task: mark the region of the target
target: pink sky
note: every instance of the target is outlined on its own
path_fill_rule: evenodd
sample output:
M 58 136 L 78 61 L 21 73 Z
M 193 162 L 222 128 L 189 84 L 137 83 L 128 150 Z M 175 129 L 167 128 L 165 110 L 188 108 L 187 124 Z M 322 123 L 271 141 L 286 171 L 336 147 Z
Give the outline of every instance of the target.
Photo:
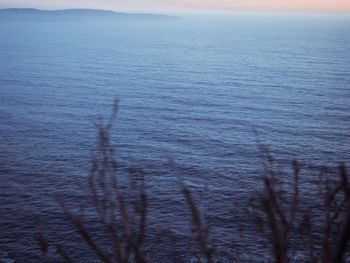
M 350 11 L 350 0 L 60 0 L 0 0 L 0 7 L 26 7 L 47 8 L 51 9 L 60 8 L 98 8 L 118 10 L 163 10 L 176 11 L 180 10 L 197 11 L 230 11 L 246 9 L 281 10 L 325 10 Z

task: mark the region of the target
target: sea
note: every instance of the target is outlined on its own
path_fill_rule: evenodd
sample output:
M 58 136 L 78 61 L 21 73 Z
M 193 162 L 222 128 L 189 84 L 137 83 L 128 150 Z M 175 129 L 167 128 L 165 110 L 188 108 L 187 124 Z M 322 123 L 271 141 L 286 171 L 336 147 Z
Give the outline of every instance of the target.
M 193 189 L 204 214 L 220 247 L 234 249 L 238 246 L 232 239 L 238 236 L 238 229 L 229 222 L 241 222 L 250 232 L 252 223 L 243 219 L 238 213 L 251 205 L 251 197 L 263 186 L 258 176 L 264 173 L 265 158 L 260 145 L 266 145 L 276 164 L 276 169 L 288 173 L 292 159 L 300 160 L 307 198 L 312 199 L 307 190 L 323 166 L 336 167 L 341 163 L 350 164 L 350 16 L 342 14 L 266 14 L 239 13 L 221 15 L 183 14 L 180 19 L 136 21 L 71 21 L 1 22 L 0 27 L 0 263 L 41 262 L 40 248 L 35 238 L 39 230 L 48 233 L 49 239 L 66 247 L 78 262 L 100 262 L 83 253 L 81 242 L 65 219 L 58 199 L 78 208 L 86 190 L 84 186 L 97 140 L 97 126 L 111 116 L 113 101 L 119 99 L 119 109 L 111 131 L 111 141 L 116 150 L 116 158 L 122 165 L 142 168 L 151 199 L 152 217 L 157 223 L 150 226 L 151 231 L 174 226 L 180 234 L 186 235 L 183 225 L 190 220 L 187 216 L 188 207 L 181 197 L 179 178 Z M 269 262 L 269 258 L 258 238 L 259 234 L 245 235 L 245 243 L 253 249 L 243 249 L 236 262 Z M 170 262 L 161 257 L 152 262 Z M 53 262 L 64 262 L 53 255 Z

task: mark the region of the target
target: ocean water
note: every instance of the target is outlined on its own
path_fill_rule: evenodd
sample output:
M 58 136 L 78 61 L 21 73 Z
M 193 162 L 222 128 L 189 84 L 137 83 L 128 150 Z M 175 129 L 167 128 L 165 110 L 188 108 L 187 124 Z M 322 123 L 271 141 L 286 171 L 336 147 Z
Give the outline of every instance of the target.
M 179 191 L 174 174 L 169 167 L 169 158 L 173 159 L 185 181 L 199 191 L 207 191 L 205 212 L 218 235 L 231 231 L 228 222 L 236 218 L 230 209 L 235 199 L 248 206 L 247 193 L 254 191 L 258 184 L 253 178 L 262 171 L 262 159 L 257 143 L 256 129 L 261 141 L 267 144 L 280 166 L 287 165 L 294 158 L 301 159 L 306 172 L 302 175 L 311 181 L 320 165 L 336 166 L 340 162 L 350 163 L 350 18 L 345 16 L 268 16 L 236 15 L 231 17 L 184 17 L 180 20 L 159 22 L 151 21 L 98 22 L 0 23 L 0 262 L 38 262 L 39 250 L 33 236 L 38 227 L 55 229 L 57 239 L 65 240 L 66 244 L 79 247 L 70 237 L 72 230 L 64 224 L 56 197 L 63 197 L 67 202 L 80 204 L 81 186 L 89 169 L 91 152 L 96 142 L 96 122 L 99 116 L 109 116 L 113 99 L 120 98 L 120 109 L 113 131 L 113 142 L 122 163 L 143 167 L 147 184 L 152 188 L 153 204 L 160 209 L 156 217 L 164 226 L 176 218 L 181 229 L 185 207 L 178 202 Z

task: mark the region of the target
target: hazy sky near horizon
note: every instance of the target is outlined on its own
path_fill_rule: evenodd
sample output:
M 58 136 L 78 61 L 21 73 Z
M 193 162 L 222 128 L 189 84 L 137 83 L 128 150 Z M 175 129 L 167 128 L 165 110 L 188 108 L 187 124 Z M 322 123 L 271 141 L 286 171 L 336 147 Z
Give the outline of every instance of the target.
M 118 10 L 153 10 L 176 11 L 219 11 L 252 10 L 325 10 L 350 11 L 350 0 L 63 0 L 59 1 L 55 0 L 0 0 L 0 7 L 30 7 L 50 9 L 67 8 L 96 8 Z

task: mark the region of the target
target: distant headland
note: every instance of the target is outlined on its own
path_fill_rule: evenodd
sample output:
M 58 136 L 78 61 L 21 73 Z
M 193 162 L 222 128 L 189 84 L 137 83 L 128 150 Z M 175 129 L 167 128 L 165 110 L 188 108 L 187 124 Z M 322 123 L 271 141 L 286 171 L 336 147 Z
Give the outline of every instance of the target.
M 21 21 L 73 21 L 108 20 L 144 20 L 175 19 L 179 19 L 179 17 L 175 16 L 145 13 L 129 13 L 117 12 L 109 10 L 87 9 L 75 9 L 53 10 L 42 10 L 31 8 L 10 8 L 6 9 L 0 9 L 0 20 Z

